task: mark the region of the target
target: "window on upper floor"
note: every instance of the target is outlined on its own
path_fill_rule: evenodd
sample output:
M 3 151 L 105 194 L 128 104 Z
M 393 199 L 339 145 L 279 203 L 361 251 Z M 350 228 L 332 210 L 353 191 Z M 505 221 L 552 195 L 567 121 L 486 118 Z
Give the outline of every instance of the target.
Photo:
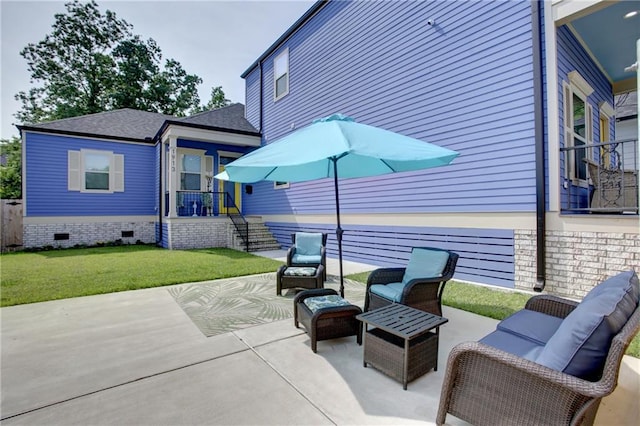
M 68 151 L 68 190 L 71 191 L 106 193 L 119 192 L 124 192 L 124 156 L 120 154 L 115 154 L 110 151 L 92 150 L 82 149 L 78 151 Z
M 287 47 L 284 51 L 274 58 L 274 100 L 277 100 L 288 94 L 289 90 L 289 51 Z
M 593 155 L 592 150 L 587 147 L 593 144 L 593 110 L 587 99 L 593 90 L 588 84 L 577 72 L 573 71 L 569 75 L 569 82 L 563 82 L 564 102 L 564 123 L 565 147 L 569 149 L 567 159 L 566 169 L 567 177 L 576 183 L 582 182 L 586 184 L 587 178 L 587 168 L 584 159 L 592 159 Z

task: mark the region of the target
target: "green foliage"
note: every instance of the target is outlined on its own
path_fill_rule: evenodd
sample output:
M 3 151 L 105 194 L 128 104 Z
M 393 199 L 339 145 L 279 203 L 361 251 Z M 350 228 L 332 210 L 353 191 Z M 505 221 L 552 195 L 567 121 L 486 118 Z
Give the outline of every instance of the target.
M 211 93 L 211 97 L 209 101 L 206 105 L 203 105 L 193 112 L 202 112 L 227 106 L 230 104 L 230 100 L 225 98 L 225 94 L 220 85 L 216 87 L 212 87 Z
M 198 86 L 202 81 L 199 76 L 188 74 L 175 59 L 167 59 L 161 68 L 162 52 L 153 39 L 144 40 L 138 35 L 132 34 L 132 26 L 107 9 L 103 15 L 95 1 L 85 3 L 76 0 L 66 4 L 67 14 L 56 14 L 52 32 L 38 43 L 30 43 L 20 53 L 26 59 L 32 82 L 38 85 L 14 96 L 23 104 L 16 116 L 22 123 L 34 123 L 72 117 L 120 108 L 131 108 L 180 116 L 199 108 Z
M 9 140 L 4 139 L 0 141 L 0 156 L 4 157 L 4 162 L 0 167 L 0 199 L 19 199 L 22 197 L 21 190 L 21 157 L 22 153 L 21 148 L 21 140 L 17 137 L 13 137 Z
M 124 246 L 100 247 L 33 252 L 23 252 L 2 254 L 2 279 L 0 283 L 0 307 L 51 300 L 162 286 L 181 283 L 194 282 L 276 271 L 281 262 L 229 249 L 167 250 L 151 246 L 136 245 Z

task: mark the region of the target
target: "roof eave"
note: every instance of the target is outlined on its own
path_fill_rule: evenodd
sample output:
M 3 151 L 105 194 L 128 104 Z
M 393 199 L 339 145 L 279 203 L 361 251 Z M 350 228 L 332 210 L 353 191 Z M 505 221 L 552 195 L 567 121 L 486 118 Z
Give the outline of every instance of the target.
M 153 144 L 155 140 L 149 137 L 141 139 L 142 138 L 135 138 L 119 136 L 99 134 L 84 132 L 80 132 L 56 129 L 50 129 L 32 126 L 20 125 L 16 125 L 21 134 L 23 130 L 43 133 L 47 133 L 59 135 L 65 135 L 78 137 L 82 137 L 104 139 L 118 141 L 144 143 Z
M 282 44 L 305 23 L 331 0 L 318 0 L 314 5 L 309 8 L 305 14 L 301 17 L 279 38 L 244 72 L 240 75 L 243 79 L 267 57 Z

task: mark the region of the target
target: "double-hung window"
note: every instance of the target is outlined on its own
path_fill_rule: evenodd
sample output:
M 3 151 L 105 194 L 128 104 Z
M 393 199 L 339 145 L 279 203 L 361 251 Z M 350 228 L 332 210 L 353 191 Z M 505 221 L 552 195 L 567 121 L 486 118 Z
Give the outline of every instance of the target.
M 275 57 L 273 62 L 274 68 L 274 100 L 277 100 L 288 94 L 289 90 L 289 51 L 288 48 Z
M 185 154 L 182 157 L 180 180 L 180 189 L 188 191 L 201 191 L 202 173 L 202 159 L 201 155 Z
M 587 173 L 585 158 L 591 159 L 593 155 L 592 150 L 587 147 L 593 144 L 593 110 L 591 105 L 588 101 L 588 97 L 594 91 L 576 71 L 571 71 L 569 75 L 569 83 L 563 82 L 564 106 L 564 131 L 565 147 L 568 148 L 565 167 L 568 179 L 576 183 L 582 182 L 586 183 Z
M 120 192 L 124 192 L 124 156 L 120 154 L 115 154 L 109 151 L 82 149 L 78 151 L 68 151 L 68 190 L 71 191 L 107 193 Z

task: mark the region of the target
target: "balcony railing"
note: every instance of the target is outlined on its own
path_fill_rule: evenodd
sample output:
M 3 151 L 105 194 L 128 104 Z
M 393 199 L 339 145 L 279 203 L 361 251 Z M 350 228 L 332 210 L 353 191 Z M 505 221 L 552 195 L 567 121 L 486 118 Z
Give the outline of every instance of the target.
M 638 141 L 634 139 L 623 140 L 562 148 L 561 153 L 561 172 L 563 177 L 561 191 L 561 209 L 563 213 L 597 213 L 620 214 L 638 214 L 638 190 L 639 186 L 638 175 Z

